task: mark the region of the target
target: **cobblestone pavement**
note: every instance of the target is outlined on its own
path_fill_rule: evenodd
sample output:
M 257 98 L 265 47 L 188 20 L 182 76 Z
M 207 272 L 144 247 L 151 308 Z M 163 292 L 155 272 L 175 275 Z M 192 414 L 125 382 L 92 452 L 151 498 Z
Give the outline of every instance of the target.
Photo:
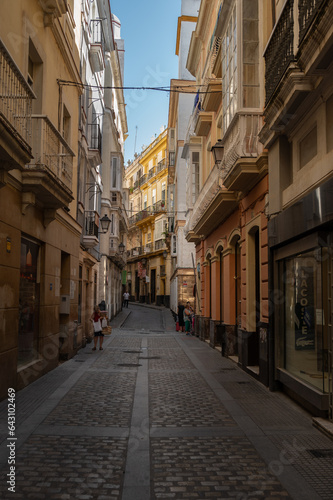
M 104 340 L 104 350 L 93 352 L 88 344 L 75 357 L 16 394 L 16 440 L 8 439 L 7 418 L 7 401 L 0 402 L 0 498 L 4 500 L 49 500 L 99 500 L 216 499 L 253 500 L 258 499 L 333 500 L 333 441 L 313 427 L 311 416 L 282 394 L 271 392 L 199 339 L 175 332 L 171 312 L 163 308 L 145 308 L 131 304 L 114 322 L 112 335 Z M 15 492 L 9 491 L 10 481 L 8 460 L 15 455 Z

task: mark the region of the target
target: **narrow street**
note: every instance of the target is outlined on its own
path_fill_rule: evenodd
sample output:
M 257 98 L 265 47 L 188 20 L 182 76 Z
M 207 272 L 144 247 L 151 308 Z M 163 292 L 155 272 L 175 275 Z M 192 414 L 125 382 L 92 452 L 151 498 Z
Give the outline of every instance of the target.
M 168 309 L 131 304 L 113 320 L 112 336 L 105 337 L 103 351 L 92 352 L 92 343 L 80 350 L 76 356 L 16 394 L 16 441 L 8 437 L 7 422 L 7 401 L 1 402 L 0 499 L 57 499 L 135 500 L 208 498 L 221 499 L 282 499 L 311 500 L 333 498 L 333 441 L 312 426 L 312 417 L 283 394 L 272 393 L 207 344 L 196 338 L 175 331 L 173 317 Z M 8 490 L 9 457 L 10 453 L 9 443 L 15 443 L 15 493 Z

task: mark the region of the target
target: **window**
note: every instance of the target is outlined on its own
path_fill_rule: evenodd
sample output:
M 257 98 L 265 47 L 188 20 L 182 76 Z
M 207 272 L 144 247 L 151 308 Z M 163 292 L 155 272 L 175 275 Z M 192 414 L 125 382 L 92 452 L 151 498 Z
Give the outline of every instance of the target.
M 112 202 L 117 202 L 117 193 L 113 192 L 111 195 L 111 198 Z
M 197 151 L 193 151 L 192 154 L 192 204 L 194 205 L 195 202 L 199 195 L 199 154 Z
M 169 152 L 169 166 L 174 166 L 175 164 L 175 152 Z
M 173 256 L 173 257 L 177 255 L 177 238 L 175 234 L 173 234 L 171 240 L 171 256 Z
M 71 118 L 66 106 L 63 106 L 63 122 L 62 133 L 63 137 L 67 143 L 70 143 L 70 130 Z
M 117 188 L 118 167 L 118 158 L 116 157 L 112 157 L 111 172 L 111 188 Z
M 111 235 L 112 235 L 116 234 L 114 232 L 115 227 L 114 222 L 114 214 L 111 215 L 110 231 Z
M 82 267 L 80 264 L 79 269 L 79 273 L 78 292 L 78 324 L 81 324 L 82 322 Z
M 42 111 L 42 103 L 43 81 L 43 62 L 30 38 L 29 40 L 28 66 L 27 81 L 32 88 L 37 98 L 33 100 L 32 106 L 32 110 L 34 114 L 40 114 Z
M 166 196 L 166 182 L 163 182 L 162 185 L 162 191 L 161 195 L 162 193 L 161 199 L 164 204 L 165 204 Z
M 233 118 L 237 110 L 237 33 L 236 10 L 236 6 L 233 11 L 227 27 L 227 29 L 222 41 L 222 83 L 223 105 L 223 117 L 224 133 L 225 133 Z
M 144 203 L 143 208 L 146 209 L 147 207 L 147 194 L 145 194 L 144 197 Z
M 317 127 L 315 126 L 303 139 L 299 144 L 300 154 L 300 168 L 304 167 L 308 163 L 317 155 Z
M 153 206 L 156 202 L 156 189 L 155 187 L 152 191 L 152 204 Z

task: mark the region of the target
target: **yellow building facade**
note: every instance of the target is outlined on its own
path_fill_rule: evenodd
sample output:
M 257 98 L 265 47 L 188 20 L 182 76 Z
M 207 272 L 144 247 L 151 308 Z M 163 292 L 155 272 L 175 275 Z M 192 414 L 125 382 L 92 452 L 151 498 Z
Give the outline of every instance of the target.
M 75 41 L 74 2 L 64 0 L 41 2 L 34 0 L 20 0 L 15 3 L 5 0 L 1 4 L 0 29 L 0 50 L 1 64 L 0 87 L 1 100 L 0 107 L 0 374 L 2 391 L 7 391 L 7 387 L 21 388 L 58 365 L 59 357 L 67 358 L 75 353 L 80 340 L 77 333 L 79 239 L 81 228 L 75 219 L 75 201 L 77 188 L 78 100 L 81 90 L 76 87 L 61 85 L 60 80 L 80 83 L 78 50 Z
M 167 200 L 168 168 L 166 159 L 167 143 L 167 130 L 164 130 L 127 168 L 125 174 L 125 184 L 129 191 L 129 231 L 127 239 L 127 279 L 126 286 L 133 300 L 150 303 L 169 305 L 170 291 L 170 266 L 169 237 Z

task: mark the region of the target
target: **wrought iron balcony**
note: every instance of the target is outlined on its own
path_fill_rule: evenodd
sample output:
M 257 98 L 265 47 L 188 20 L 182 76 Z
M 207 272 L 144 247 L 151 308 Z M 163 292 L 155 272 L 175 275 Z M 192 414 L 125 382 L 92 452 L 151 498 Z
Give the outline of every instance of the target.
M 89 162 L 93 168 L 95 168 L 102 163 L 101 151 L 102 147 L 102 138 L 99 124 L 94 123 L 92 124 L 87 124 L 87 130 L 88 152 L 88 156 Z
M 94 150 L 98 150 L 100 154 L 101 152 L 101 146 L 102 144 L 100 126 L 96 123 L 92 123 L 94 124 L 89 124 L 87 125 L 88 129 L 88 148 Z
M 159 162 L 156 168 L 156 174 L 160 172 L 166 168 L 167 167 L 166 160 L 165 158 Z
M 161 240 L 156 240 L 154 245 L 155 249 L 155 251 L 156 251 L 163 249 L 167 249 L 167 247 L 165 243 L 165 240 L 163 239 L 159 239 Z
M 31 126 L 32 100 L 35 96 L 1 40 L 0 41 L 0 126 L 1 130 L 0 139 L 0 152 L 1 168 L 8 170 L 16 168 L 23 169 L 25 164 L 29 162 L 32 158 L 31 141 Z
M 157 213 L 166 211 L 166 202 L 163 200 L 161 200 L 152 205 L 152 211 L 153 213 Z
M 90 46 L 90 51 L 89 53 L 93 69 L 96 72 L 103 71 L 104 67 L 105 39 L 103 29 L 103 21 L 100 19 L 90 20 L 91 43 Z
M 141 176 L 139 180 L 139 185 L 141 186 L 146 182 L 148 178 L 147 174 L 145 174 Z
M 85 215 L 83 233 L 83 245 L 87 248 L 92 248 L 98 245 L 99 241 L 98 235 L 99 229 L 99 214 L 95 211 L 85 211 Z
M 294 0 L 288 0 L 285 6 L 281 16 L 276 25 L 264 55 L 266 66 L 265 76 L 266 82 L 265 86 L 266 94 L 266 106 L 272 97 L 277 87 L 291 62 L 295 60 L 294 51 L 294 15 L 293 17 Z
M 146 207 L 145 209 L 141 211 L 136 214 L 136 222 L 139 222 L 143 220 L 152 215 L 152 207 Z
M 298 0 L 299 6 L 299 43 L 300 45 L 305 36 L 309 28 L 316 17 L 320 12 L 321 8 L 327 3 L 327 0 Z
M 73 200 L 72 189 L 73 158 L 75 155 L 65 140 L 46 115 L 32 115 L 32 146 L 33 160 L 27 165 L 25 170 L 22 175 L 23 185 L 23 191 L 35 193 L 36 197 L 48 208 L 59 208 L 67 205 Z

